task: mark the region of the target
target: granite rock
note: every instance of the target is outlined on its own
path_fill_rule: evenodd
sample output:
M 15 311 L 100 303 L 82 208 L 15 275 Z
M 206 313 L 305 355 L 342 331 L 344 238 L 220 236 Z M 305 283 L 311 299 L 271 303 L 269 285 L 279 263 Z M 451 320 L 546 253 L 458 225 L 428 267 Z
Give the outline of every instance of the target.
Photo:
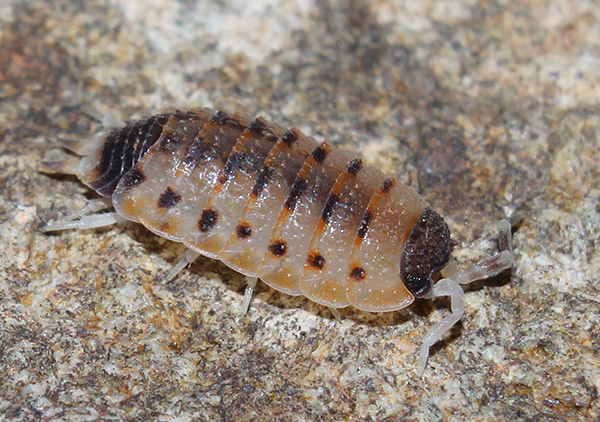
M 193 1 L 82 1 L 4 0 L 0 10 L 0 420 L 178 420 L 317 420 L 578 421 L 597 420 L 600 382 L 600 170 L 600 10 L 595 2 L 561 0 L 498 2 L 411 0 Z M 248 316 L 238 316 L 245 278 L 216 261 L 201 259 L 169 285 L 161 281 L 183 249 L 131 223 L 110 228 L 43 234 L 42 225 L 81 206 L 94 195 L 72 177 L 40 174 L 41 160 L 65 156 L 55 141 L 85 139 L 100 129 L 107 116 L 129 121 L 170 107 L 216 106 L 264 117 L 353 151 L 417 189 L 447 220 L 457 243 L 453 253 L 462 268 L 495 251 L 495 222 L 513 213 L 521 219 L 514 232 L 516 264 L 512 272 L 467 287 L 466 316 L 434 349 L 422 378 L 415 374 L 416 351 L 426 330 L 448 313 L 448 300 L 420 301 L 405 311 L 373 316 L 347 308 L 338 322 L 327 309 L 303 299 L 287 296 L 260 285 Z

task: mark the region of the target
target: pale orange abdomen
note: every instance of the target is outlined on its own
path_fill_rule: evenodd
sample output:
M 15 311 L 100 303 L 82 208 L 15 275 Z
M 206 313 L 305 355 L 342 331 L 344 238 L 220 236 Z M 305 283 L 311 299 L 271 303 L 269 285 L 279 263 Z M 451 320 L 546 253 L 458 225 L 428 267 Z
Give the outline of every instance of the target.
M 82 159 L 78 177 L 101 195 L 110 198 L 118 215 L 139 223 L 161 236 L 182 243 L 200 254 L 221 260 L 243 274 L 258 277 L 274 288 L 292 295 L 303 295 L 318 303 L 337 308 L 350 305 L 367 311 L 392 311 L 406 307 L 429 290 L 431 275 L 447 263 L 450 255 L 449 232 L 443 220 L 411 189 L 344 152 L 305 136 L 296 129 L 286 130 L 260 118 L 252 119 L 202 109 L 161 114 L 129 125 L 108 135 L 95 151 Z

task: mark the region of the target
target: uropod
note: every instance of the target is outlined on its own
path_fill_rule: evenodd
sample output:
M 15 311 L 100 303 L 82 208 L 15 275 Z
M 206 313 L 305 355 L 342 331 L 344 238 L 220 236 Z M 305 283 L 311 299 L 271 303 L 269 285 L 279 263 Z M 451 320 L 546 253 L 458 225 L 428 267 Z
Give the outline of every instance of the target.
M 417 371 L 422 374 L 431 346 L 463 316 L 465 310 L 462 285 L 499 273 L 513 266 L 510 223 L 505 220 L 500 221 L 499 253 L 460 272 L 451 256 L 450 232 L 444 220 L 415 191 L 325 142 L 319 143 L 294 128 L 287 130 L 260 117 L 252 119 L 218 110 L 194 109 L 163 113 L 131 123 L 89 141 L 63 142 L 63 146 L 77 154 L 65 160 L 44 163 L 44 171 L 73 174 L 101 196 L 67 217 L 48 224 L 45 231 L 102 227 L 125 221 L 139 222 L 157 235 L 183 244 L 188 248 L 180 261 L 167 276 L 168 281 L 200 255 L 220 260 L 250 279 L 243 306 L 247 310 L 254 284 L 258 278 L 277 290 L 292 295 L 302 295 L 317 303 L 336 309 L 351 306 L 363 311 L 380 312 L 396 311 L 412 304 L 416 298 L 450 297 L 452 312 L 425 335 L 419 352 Z

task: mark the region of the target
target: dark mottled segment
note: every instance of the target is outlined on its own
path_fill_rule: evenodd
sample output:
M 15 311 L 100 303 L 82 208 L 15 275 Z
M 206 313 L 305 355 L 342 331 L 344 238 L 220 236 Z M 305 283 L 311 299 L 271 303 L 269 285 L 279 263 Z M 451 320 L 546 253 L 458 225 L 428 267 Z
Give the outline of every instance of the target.
M 273 176 L 273 169 L 268 166 L 263 166 L 259 172 L 252 190 L 252 194 L 257 197 L 261 195 L 264 190 Z
M 169 187 L 159 196 L 158 202 L 158 208 L 164 208 L 166 209 L 171 208 L 179 202 L 180 202 L 182 198 L 179 194 L 174 191 Z
M 433 285 L 435 273 L 445 267 L 450 258 L 451 249 L 449 229 L 442 217 L 429 207 L 423 210 L 411 232 L 404 247 L 401 259 L 401 277 L 408 290 L 417 297 L 424 297 Z
M 346 168 L 347 171 L 354 176 L 356 176 L 363 166 L 362 160 L 358 158 L 349 162 Z
M 146 178 L 142 171 L 136 168 L 134 168 L 125 174 L 122 179 L 124 181 L 122 182 L 125 188 L 131 188 L 136 186 L 146 180 Z
M 159 138 L 163 131 L 171 116 L 170 112 L 164 114 L 160 114 L 148 119 L 150 125 L 147 132 L 140 131 L 140 136 L 134 146 L 134 153 L 132 157 L 132 161 L 131 168 L 143 157 Z
M 223 170 L 223 174 L 225 175 L 225 181 L 238 170 L 245 172 L 256 171 L 260 163 L 258 163 L 253 159 L 254 157 L 248 155 L 242 152 L 232 152 L 229 157 L 227 162 Z
M 381 188 L 382 192 L 384 193 L 388 193 L 389 191 L 393 186 L 395 182 L 396 181 L 392 178 L 388 178 L 382 183 Z
M 308 264 L 312 267 L 321 270 L 324 268 L 325 263 L 325 259 L 320 253 L 316 252 L 312 252 L 308 254 L 307 260 Z
M 193 137 L 204 124 L 203 116 L 193 111 L 177 111 L 170 115 L 167 127 L 164 134 L 156 145 L 157 151 L 170 152 L 174 152 L 181 148 L 183 144 L 188 146 L 190 141 Z
M 212 116 L 211 120 L 221 126 L 226 126 L 230 129 L 241 131 L 244 129 L 244 125 L 237 119 L 231 116 L 223 111 L 218 111 Z
M 266 141 L 274 144 L 278 139 L 277 135 L 275 135 L 271 129 L 267 126 L 261 118 L 256 118 L 248 127 L 248 129 L 253 132 L 256 137 L 262 138 Z
M 101 195 L 108 196 L 113 192 L 115 186 L 111 186 L 114 180 L 118 181 L 121 176 L 121 164 L 123 161 L 123 149 L 125 144 L 127 144 L 133 129 L 132 125 L 128 125 L 118 131 L 113 131 L 105 140 L 103 148 L 99 162 L 95 169 L 95 173 L 99 176 L 89 185 Z
M 193 141 L 184 160 L 185 164 L 191 167 L 197 166 L 212 160 L 221 160 L 225 165 L 237 140 L 244 130 L 244 125 L 237 119 L 219 110 L 212 116 L 210 121 L 203 126 Z
M 298 178 L 293 184 L 291 188 L 285 203 L 285 207 L 289 210 L 294 210 L 298 201 L 300 197 L 308 187 L 306 180 L 302 179 L 303 178 Z
M 213 228 L 217 222 L 218 218 L 218 211 L 211 209 L 205 209 L 202 213 L 200 218 L 198 222 L 198 229 L 202 232 L 206 232 Z
M 112 131 L 105 139 L 99 161 L 93 172 L 97 177 L 88 184 L 101 195 L 106 197 L 111 196 L 119 181 L 125 174 L 131 170 L 143 155 L 160 137 L 169 115 L 158 115 L 126 125 L 121 129 Z M 140 183 L 139 174 L 131 174 L 130 183 Z
M 372 220 L 373 216 L 372 212 L 368 209 L 363 216 L 358 230 L 357 232 L 357 236 L 361 238 L 361 239 L 365 237 L 367 233 L 370 224 Z
M 311 155 L 317 163 L 322 164 L 325 160 L 330 150 L 329 146 L 325 143 L 323 143 L 320 145 L 312 151 Z
M 282 135 L 281 140 L 288 146 L 292 146 L 298 139 L 298 134 L 296 129 L 290 129 Z
M 269 245 L 268 249 L 274 256 L 279 257 L 284 256 L 287 249 L 287 245 L 285 241 L 281 240 L 276 240 L 278 241 L 275 241 Z
M 224 183 L 232 177 L 238 171 L 248 174 L 253 174 L 258 172 L 266 157 L 273 146 L 277 142 L 278 137 L 261 118 L 257 118 L 251 122 L 239 138 L 237 143 L 232 150 L 229 156 L 219 179 L 220 183 Z
M 335 207 L 338 205 L 339 201 L 339 196 L 333 193 L 331 193 L 328 198 L 324 208 L 323 207 L 322 215 L 322 219 L 325 224 L 328 224 L 333 214 Z

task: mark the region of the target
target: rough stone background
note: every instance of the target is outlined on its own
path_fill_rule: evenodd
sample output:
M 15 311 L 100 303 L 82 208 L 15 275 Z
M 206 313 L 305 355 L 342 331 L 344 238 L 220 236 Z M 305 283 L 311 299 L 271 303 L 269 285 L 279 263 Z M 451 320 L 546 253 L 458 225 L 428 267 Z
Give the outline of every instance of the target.
M 178 420 L 256 420 L 599 421 L 600 356 L 599 246 L 600 222 L 600 5 L 595 1 L 354 0 L 172 1 L 2 0 L 0 12 L 0 420 Z M 340 323 L 325 308 L 260 286 L 248 316 L 238 317 L 245 279 L 216 261 L 201 259 L 169 286 L 160 282 L 183 248 L 155 236 L 133 223 L 106 229 L 42 234 L 41 225 L 80 207 L 94 195 L 73 178 L 39 174 L 40 160 L 65 156 L 54 141 L 87 138 L 101 128 L 103 115 L 129 120 L 172 107 L 217 106 L 264 116 L 356 152 L 419 190 L 447 219 L 457 243 L 455 254 L 462 267 L 494 252 L 494 222 L 515 211 L 523 219 L 514 232 L 516 266 L 512 272 L 469 287 L 465 296 L 467 311 L 462 323 L 435 347 L 422 379 L 414 374 L 418 343 L 430 326 L 448 313 L 448 300 L 421 301 L 405 311 L 376 316 L 345 309 Z

